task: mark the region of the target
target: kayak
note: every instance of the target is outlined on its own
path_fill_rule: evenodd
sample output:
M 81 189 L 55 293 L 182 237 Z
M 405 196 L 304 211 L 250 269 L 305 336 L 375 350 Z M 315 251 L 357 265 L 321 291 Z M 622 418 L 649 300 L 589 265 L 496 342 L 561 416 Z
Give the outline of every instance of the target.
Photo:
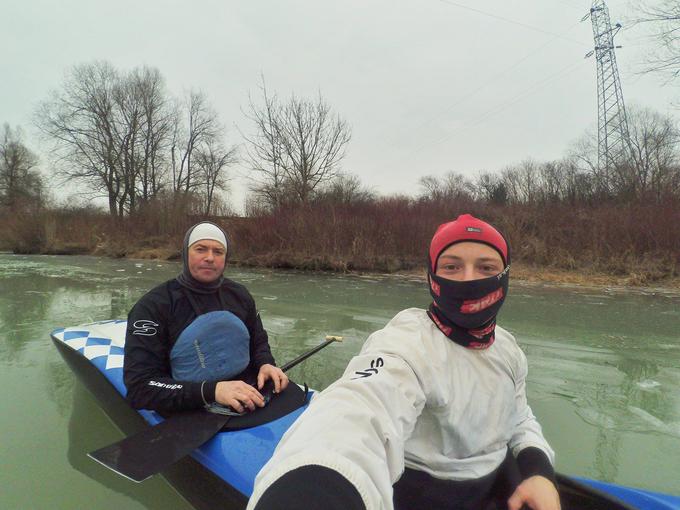
M 162 472 L 162 476 L 191 504 L 198 510 L 212 508 L 243 509 L 252 493 L 256 475 L 273 454 L 275 448 L 284 433 L 302 413 L 308 404 L 308 399 L 307 404 L 271 422 L 248 428 L 220 432 L 193 452 Z M 123 382 L 123 367 L 126 320 L 110 320 L 72 327 L 55 329 L 51 334 L 52 341 L 66 362 L 86 388 L 97 398 L 106 413 L 124 434 L 131 435 L 163 421 L 163 417 L 154 411 L 134 410 L 125 399 L 126 389 Z M 680 510 L 680 497 L 588 479 L 556 474 L 563 510 L 611 509 L 616 510 Z

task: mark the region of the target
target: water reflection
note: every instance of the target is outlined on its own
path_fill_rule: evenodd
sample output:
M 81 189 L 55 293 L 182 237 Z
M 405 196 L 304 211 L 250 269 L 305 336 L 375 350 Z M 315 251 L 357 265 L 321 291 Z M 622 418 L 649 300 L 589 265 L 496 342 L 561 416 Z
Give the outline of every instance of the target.
M 191 506 L 180 498 L 164 481 L 157 476 L 140 484 L 133 483 L 87 457 L 87 453 L 118 440 L 123 436 L 113 426 L 94 399 L 80 383 L 76 382 L 73 388 L 73 397 L 68 425 L 68 462 L 73 468 L 98 484 L 137 502 L 144 508 L 151 510 L 183 509 L 190 510 Z
M 629 294 L 610 296 L 584 295 L 576 291 L 538 290 L 534 295 L 517 295 L 515 300 L 509 300 L 508 312 L 504 318 L 516 335 L 529 360 L 530 367 L 529 384 L 530 400 L 558 451 L 558 457 L 581 467 L 581 474 L 605 480 L 640 485 L 642 464 L 648 462 L 658 470 L 662 464 L 678 469 L 670 458 L 680 452 L 680 360 L 680 322 L 669 323 L 672 311 L 677 310 L 680 299 Z M 557 423 L 550 402 L 564 402 L 581 421 L 565 416 L 566 426 Z M 661 456 L 651 457 L 652 444 L 663 444 Z M 680 489 L 676 481 L 668 480 L 667 490 L 677 493 Z M 639 460 L 631 462 L 632 452 L 636 452 Z M 561 469 L 573 473 L 570 468 L 560 464 Z
M 621 454 L 621 435 L 617 428 L 615 423 L 613 426 L 605 427 L 598 427 L 597 432 L 597 438 L 595 443 L 594 464 L 598 479 L 605 480 L 616 480 L 618 477 L 619 458 Z M 595 402 L 605 402 L 607 398 L 607 387 L 604 385 L 597 385 Z
M 0 293 L 0 329 L 3 340 L 0 344 L 0 358 L 8 362 L 17 361 L 23 348 L 28 341 L 39 338 L 44 342 L 44 336 L 36 333 L 36 324 L 41 323 L 51 307 L 56 286 L 53 280 L 42 278 L 34 278 L 24 275 L 19 275 L 2 279 L 3 292 Z
M 44 390 L 49 397 L 50 401 L 55 404 L 58 414 L 63 417 L 68 416 L 71 411 L 73 396 L 73 389 L 75 380 L 75 376 L 68 366 L 60 359 L 48 363 L 46 368 L 47 376 L 45 380 Z

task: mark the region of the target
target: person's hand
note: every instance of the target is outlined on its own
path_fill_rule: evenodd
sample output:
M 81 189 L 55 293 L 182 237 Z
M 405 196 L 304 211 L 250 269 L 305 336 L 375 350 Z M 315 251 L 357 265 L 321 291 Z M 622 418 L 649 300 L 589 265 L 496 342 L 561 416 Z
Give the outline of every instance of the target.
M 221 381 L 217 383 L 215 391 L 215 400 L 220 404 L 229 406 L 241 414 L 246 408 L 252 412 L 256 407 L 262 407 L 265 405 L 264 398 L 256 388 L 242 381 Z
M 278 393 L 287 387 L 289 379 L 281 369 L 270 364 L 265 364 L 260 367 L 257 379 L 257 385 L 258 389 L 262 389 L 266 380 L 271 379 L 274 385 L 274 393 Z
M 508 510 L 520 510 L 525 505 L 533 510 L 561 510 L 559 496 L 555 486 L 550 480 L 542 476 L 535 475 L 525 480 L 519 485 L 511 496 L 508 501 Z

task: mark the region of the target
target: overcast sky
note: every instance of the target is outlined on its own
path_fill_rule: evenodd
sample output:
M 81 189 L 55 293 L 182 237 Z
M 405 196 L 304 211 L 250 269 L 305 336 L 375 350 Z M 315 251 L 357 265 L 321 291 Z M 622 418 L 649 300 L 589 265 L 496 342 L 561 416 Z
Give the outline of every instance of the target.
M 346 0 L 194 1 L 0 0 L 0 122 L 25 128 L 27 144 L 38 153 L 42 152 L 30 120 L 37 104 L 62 83 L 67 70 L 77 64 L 106 59 L 121 71 L 144 65 L 157 67 L 166 79 L 167 89 L 177 96 L 191 88 L 204 90 L 228 128 L 226 143 L 242 143 L 237 128 L 249 133 L 251 129 L 242 112 L 251 93 L 256 96 L 261 73 L 265 76 L 269 90 L 284 98 L 292 94 L 313 99 L 319 91 L 334 110 L 352 126 L 352 137 L 342 169 L 359 176 L 363 183 L 380 194 L 417 193 L 419 177 L 456 171 L 472 177 L 482 170 L 496 171 L 527 158 L 542 160 L 559 159 L 585 130 L 597 128 L 595 59 L 583 57 L 593 47 L 591 23 L 580 21 L 590 8 L 589 0 Z M 662 112 L 675 113 L 672 103 L 678 100 L 677 86 L 664 86 L 659 76 L 637 74 L 652 43 L 636 26 L 619 32 L 617 56 L 626 105 L 649 106 Z M 608 1 L 612 22 L 629 20 L 634 16 L 630 0 Z M 237 210 L 242 207 L 247 169 L 235 166 L 232 199 Z M 47 171 L 48 163 L 43 156 L 42 167 Z

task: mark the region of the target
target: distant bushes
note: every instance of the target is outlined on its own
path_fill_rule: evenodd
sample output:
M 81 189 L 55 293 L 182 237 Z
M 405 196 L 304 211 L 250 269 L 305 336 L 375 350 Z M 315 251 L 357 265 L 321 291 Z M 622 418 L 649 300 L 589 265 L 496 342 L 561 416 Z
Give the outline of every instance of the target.
M 229 257 L 232 262 L 246 265 L 317 270 L 342 271 L 361 270 L 391 272 L 425 267 L 429 240 L 439 224 L 467 212 L 492 222 L 509 238 L 513 260 L 530 266 L 625 277 L 629 283 L 641 285 L 680 275 L 680 204 L 610 203 L 573 205 L 558 203 L 497 205 L 461 196 L 455 199 L 431 200 L 404 197 L 370 198 L 340 203 L 330 200 L 319 200 L 306 205 L 292 205 L 268 212 L 260 211 L 249 217 L 220 217 L 211 219 L 226 228 L 232 241 Z M 0 226 L 3 232 L 1 248 L 23 253 L 87 253 L 117 257 L 178 259 L 184 231 L 201 218 L 174 212 L 169 203 L 159 203 L 132 217 L 118 220 L 94 209 L 59 209 L 28 215 L 0 215 Z
M 467 211 L 485 219 L 498 226 L 509 239 L 514 259 L 523 263 L 558 269 L 592 271 L 623 275 L 634 275 L 642 283 L 678 275 L 680 267 L 680 206 L 602 204 L 595 206 L 571 206 L 564 204 L 553 204 L 548 207 L 522 204 L 495 206 L 464 199 L 444 204 L 401 197 L 396 197 L 355 204 L 316 204 L 306 208 L 292 208 L 227 223 L 237 244 L 236 251 L 239 259 L 273 267 L 308 267 L 339 270 L 368 269 L 388 272 L 425 266 L 427 246 L 437 226 Z

